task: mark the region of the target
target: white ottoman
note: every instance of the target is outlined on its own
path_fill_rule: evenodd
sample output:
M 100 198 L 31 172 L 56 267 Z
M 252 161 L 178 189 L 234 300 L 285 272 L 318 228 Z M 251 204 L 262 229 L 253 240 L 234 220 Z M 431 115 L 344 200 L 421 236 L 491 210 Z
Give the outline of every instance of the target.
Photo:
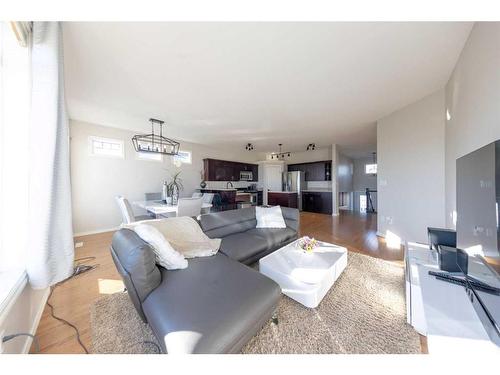
M 347 249 L 343 247 L 323 242 L 319 242 L 319 246 L 311 253 L 306 253 L 297 246 L 298 240 L 260 259 L 259 264 L 259 271 L 279 284 L 283 293 L 293 299 L 307 307 L 312 308 L 317 307 L 323 298 L 345 268 L 347 264 Z

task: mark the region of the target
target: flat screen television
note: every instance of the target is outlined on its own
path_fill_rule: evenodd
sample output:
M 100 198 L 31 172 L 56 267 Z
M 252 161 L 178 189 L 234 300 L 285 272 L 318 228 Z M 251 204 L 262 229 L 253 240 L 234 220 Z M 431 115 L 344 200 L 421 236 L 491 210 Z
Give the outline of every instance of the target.
M 457 174 L 457 247 L 466 250 L 469 254 L 473 253 L 495 258 L 500 257 L 500 231 L 499 227 L 500 185 L 500 140 L 496 141 L 458 159 L 456 164 Z
M 489 266 L 484 257 L 499 259 L 500 255 L 500 219 L 499 215 L 500 203 L 500 139 L 458 159 L 457 160 L 457 248 L 465 250 L 457 250 L 457 264 L 465 276 L 467 294 L 475 310 L 491 340 L 500 346 L 500 283 L 500 278 L 497 272 Z M 475 280 L 497 289 L 496 292 L 488 291 L 478 287 L 470 280 Z

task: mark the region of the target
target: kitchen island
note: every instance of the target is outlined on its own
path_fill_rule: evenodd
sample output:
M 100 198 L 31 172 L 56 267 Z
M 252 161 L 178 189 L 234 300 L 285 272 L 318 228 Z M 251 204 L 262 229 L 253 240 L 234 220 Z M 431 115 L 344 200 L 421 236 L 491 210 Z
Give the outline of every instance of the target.
M 328 189 L 312 189 L 308 190 L 304 190 L 302 193 L 302 207 L 303 211 L 319 213 L 328 214 L 332 214 L 332 191 Z
M 268 205 L 276 205 L 293 208 L 298 208 L 298 192 L 282 191 L 268 191 Z
M 222 211 L 258 205 L 262 205 L 262 190 L 245 188 L 200 188 L 196 189 L 202 193 L 211 193 L 215 194 L 213 202 L 214 203 L 214 207 L 213 211 Z
M 237 208 L 236 196 L 237 192 L 237 188 L 222 188 L 214 189 L 202 188 L 198 190 L 202 193 L 214 193 L 213 206 L 213 211 L 223 211 L 235 209 Z

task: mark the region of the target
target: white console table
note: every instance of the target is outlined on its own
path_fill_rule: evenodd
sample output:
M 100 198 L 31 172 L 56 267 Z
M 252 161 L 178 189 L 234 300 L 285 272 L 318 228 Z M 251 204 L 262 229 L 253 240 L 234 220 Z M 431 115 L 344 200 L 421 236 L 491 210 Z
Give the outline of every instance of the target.
M 439 271 L 436 256 L 429 250 L 428 245 L 413 243 L 407 243 L 405 251 L 405 266 L 407 317 L 408 323 L 412 325 L 416 331 L 427 337 L 429 354 L 446 353 L 454 355 L 461 353 L 493 354 L 500 355 L 500 348 L 491 341 L 468 298 L 464 287 L 438 280 L 434 276 L 428 275 L 428 270 Z

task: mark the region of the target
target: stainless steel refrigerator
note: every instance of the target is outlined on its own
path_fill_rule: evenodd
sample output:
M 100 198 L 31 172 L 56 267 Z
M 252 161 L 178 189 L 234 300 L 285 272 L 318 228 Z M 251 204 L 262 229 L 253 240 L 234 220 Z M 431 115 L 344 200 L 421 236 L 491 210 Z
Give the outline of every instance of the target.
M 297 206 L 300 211 L 302 210 L 302 192 L 306 187 L 305 180 L 305 176 L 303 172 L 297 171 L 290 172 L 284 172 L 282 175 L 282 181 L 283 191 L 297 192 L 298 199 Z

